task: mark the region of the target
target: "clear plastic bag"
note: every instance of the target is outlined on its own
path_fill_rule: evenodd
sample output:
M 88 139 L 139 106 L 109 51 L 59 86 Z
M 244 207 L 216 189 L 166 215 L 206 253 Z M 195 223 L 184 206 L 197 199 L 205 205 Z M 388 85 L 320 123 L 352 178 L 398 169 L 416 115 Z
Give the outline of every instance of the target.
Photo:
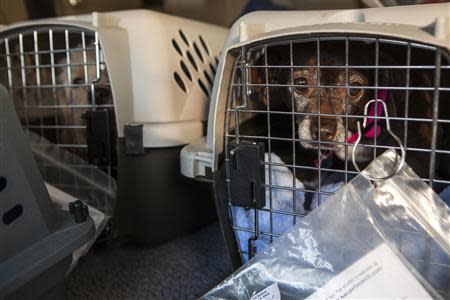
M 381 286 L 369 293 L 365 297 L 378 298 L 394 293 L 395 297 L 428 297 L 444 299 L 450 299 L 450 210 L 426 183 L 413 172 L 409 166 L 405 166 L 398 174 L 389 179 L 376 182 L 376 187 L 362 175 L 356 177 L 321 205 L 219 285 L 204 296 L 205 299 L 270 299 L 261 297 L 261 291 L 267 294 L 275 288 L 280 294 L 282 299 L 323 298 L 335 299 L 360 296 L 361 286 L 370 284 L 365 281 L 345 276 L 355 271 L 359 266 L 381 282 Z M 396 153 L 391 150 L 378 157 L 365 171 L 376 177 L 384 176 L 390 172 L 396 162 Z M 374 257 L 383 260 L 385 270 L 372 274 L 369 267 L 365 268 L 359 265 Z M 342 280 L 348 280 L 338 289 L 332 290 Z
M 47 140 L 45 138 L 30 131 L 26 132 L 29 142 L 44 181 L 77 199 L 83 200 L 84 202 L 105 214 L 108 218 L 112 216 L 115 205 L 117 189 L 117 184 L 114 178 L 101 170 L 97 167 L 89 164 L 85 161 L 77 156 L 61 148 Z

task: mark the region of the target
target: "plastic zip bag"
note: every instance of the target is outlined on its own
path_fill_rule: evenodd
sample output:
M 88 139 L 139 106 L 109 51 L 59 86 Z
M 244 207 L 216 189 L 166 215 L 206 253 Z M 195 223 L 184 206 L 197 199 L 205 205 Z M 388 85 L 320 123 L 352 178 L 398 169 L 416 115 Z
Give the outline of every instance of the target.
M 378 298 L 389 297 L 450 299 L 450 210 L 426 183 L 425 184 L 406 164 L 399 173 L 389 179 L 377 182 L 376 187 L 362 175 L 356 177 L 321 205 L 219 285 L 204 296 L 203 299 L 270 299 L 274 294 L 269 291 L 277 290 L 281 299 L 326 298 L 330 299 L 364 297 Z M 382 177 L 389 173 L 397 162 L 396 151 L 390 150 L 377 158 L 365 171 L 376 177 Z

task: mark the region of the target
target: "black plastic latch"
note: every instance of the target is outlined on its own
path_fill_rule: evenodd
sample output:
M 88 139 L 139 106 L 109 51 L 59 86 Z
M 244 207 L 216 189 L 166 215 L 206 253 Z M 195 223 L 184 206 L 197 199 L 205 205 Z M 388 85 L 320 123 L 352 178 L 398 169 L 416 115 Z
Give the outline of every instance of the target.
M 81 200 L 77 200 L 69 203 L 69 209 L 70 213 L 74 216 L 75 223 L 82 223 L 86 221 L 89 216 L 88 206 L 82 201 Z
M 88 162 L 99 166 L 116 165 L 117 161 L 116 136 L 116 132 L 115 115 L 113 109 L 99 109 L 95 110 L 88 110 L 83 117 L 86 119 L 87 129 Z
M 124 126 L 125 148 L 125 153 L 128 155 L 140 155 L 144 154 L 143 135 L 143 125 L 141 124 L 128 124 Z
M 264 156 L 265 148 L 263 143 L 258 143 L 243 141 L 238 144 L 234 143 L 229 144 L 229 159 L 230 196 L 230 200 L 232 205 L 248 208 L 255 208 L 259 209 L 265 207 L 265 194 L 264 183 L 265 179 L 264 162 Z

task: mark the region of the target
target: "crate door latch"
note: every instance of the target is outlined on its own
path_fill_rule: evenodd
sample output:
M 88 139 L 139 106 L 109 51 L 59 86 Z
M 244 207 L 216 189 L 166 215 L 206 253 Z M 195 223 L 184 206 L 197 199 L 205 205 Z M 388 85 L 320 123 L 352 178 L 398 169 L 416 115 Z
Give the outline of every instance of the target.
M 85 118 L 87 126 L 87 135 L 88 157 L 89 163 L 100 166 L 115 165 L 117 153 L 116 150 L 116 131 L 114 110 L 108 109 L 98 109 L 96 110 L 87 110 L 83 117 Z

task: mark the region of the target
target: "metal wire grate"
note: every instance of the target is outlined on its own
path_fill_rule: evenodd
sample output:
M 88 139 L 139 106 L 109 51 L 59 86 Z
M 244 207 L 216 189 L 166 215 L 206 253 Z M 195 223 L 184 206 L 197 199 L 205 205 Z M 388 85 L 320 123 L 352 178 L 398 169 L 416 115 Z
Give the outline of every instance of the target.
M 45 180 L 66 192 L 79 197 L 110 215 L 112 207 L 111 199 L 102 199 L 99 195 L 92 197 L 92 188 L 98 167 L 88 163 L 88 150 L 85 111 L 113 110 L 114 106 L 108 74 L 97 32 L 76 27 L 66 26 L 49 26 L 43 25 L 9 30 L 1 33 L 0 40 L 0 83 L 8 88 L 20 120 L 29 138 L 30 143 L 36 155 L 43 149 L 51 149 L 48 157 L 38 156 L 38 163 Z M 101 167 L 107 175 L 104 188 L 109 191 L 115 191 L 115 179 L 117 166 L 112 162 Z M 55 147 L 48 148 L 49 144 Z
M 246 260 L 254 254 L 252 248 L 261 246 L 260 240 L 270 242 L 282 233 L 278 222 L 294 224 L 335 191 L 331 187 L 350 181 L 357 173 L 351 161 L 357 121 L 362 121 L 364 105 L 373 98 L 385 102 L 388 108 L 392 129 L 401 139 L 406 151 L 406 162 L 438 192 L 450 184 L 450 137 L 450 61 L 448 51 L 438 47 L 392 38 L 351 35 L 322 35 L 311 38 L 298 36 L 259 42 L 233 49 L 229 53 L 234 60 L 234 65 L 230 80 L 225 122 L 225 164 L 230 168 L 233 145 L 247 141 L 264 143 L 266 152 L 265 169 L 266 207 L 259 209 L 234 207 L 229 201 L 229 212 L 234 231 L 240 241 L 238 250 Z M 372 105 L 372 113 L 369 117 L 371 125 L 366 130 L 356 153 L 356 159 L 361 168 L 389 148 L 401 149 L 386 133 L 385 113 L 382 106 Z M 289 183 L 280 184 L 276 177 L 281 169 L 291 175 Z M 277 193 L 290 192 L 289 205 L 280 205 Z M 244 215 L 251 220 L 243 224 L 238 221 Z M 227 171 L 226 178 L 229 190 L 230 177 Z

